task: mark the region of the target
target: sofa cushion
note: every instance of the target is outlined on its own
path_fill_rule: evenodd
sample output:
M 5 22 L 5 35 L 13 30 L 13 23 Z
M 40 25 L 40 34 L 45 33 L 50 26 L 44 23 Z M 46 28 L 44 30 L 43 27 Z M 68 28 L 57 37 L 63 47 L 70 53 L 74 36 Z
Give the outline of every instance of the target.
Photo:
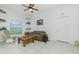
M 35 31 L 32 33 L 41 34 L 46 34 L 46 32 L 42 31 Z

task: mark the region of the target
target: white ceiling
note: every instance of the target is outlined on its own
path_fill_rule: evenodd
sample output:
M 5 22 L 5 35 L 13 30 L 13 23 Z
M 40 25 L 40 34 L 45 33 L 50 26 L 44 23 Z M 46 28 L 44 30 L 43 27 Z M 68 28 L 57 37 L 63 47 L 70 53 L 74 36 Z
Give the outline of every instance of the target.
M 0 7 L 3 7 L 10 10 L 10 11 L 15 12 L 19 14 L 24 15 L 28 14 L 28 12 L 23 10 L 26 8 L 20 4 L 0 4 Z M 39 9 L 38 13 L 41 12 L 48 10 L 50 10 L 52 8 L 59 6 L 58 4 L 37 4 L 36 7 L 37 8 Z

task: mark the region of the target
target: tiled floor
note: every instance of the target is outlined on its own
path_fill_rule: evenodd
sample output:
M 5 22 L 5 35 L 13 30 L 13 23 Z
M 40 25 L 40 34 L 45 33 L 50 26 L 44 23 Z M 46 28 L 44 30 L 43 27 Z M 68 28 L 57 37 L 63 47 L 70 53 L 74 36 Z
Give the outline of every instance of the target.
M 27 47 L 22 47 L 22 45 L 20 45 L 16 42 L 17 43 L 7 43 L 7 44 L 2 46 L 2 48 L 0 45 L 0 54 L 78 54 L 79 52 L 79 47 L 75 47 L 72 45 L 65 43 L 58 42 L 52 41 L 50 41 L 46 43 L 35 41 L 35 43 L 31 43 L 26 46 Z

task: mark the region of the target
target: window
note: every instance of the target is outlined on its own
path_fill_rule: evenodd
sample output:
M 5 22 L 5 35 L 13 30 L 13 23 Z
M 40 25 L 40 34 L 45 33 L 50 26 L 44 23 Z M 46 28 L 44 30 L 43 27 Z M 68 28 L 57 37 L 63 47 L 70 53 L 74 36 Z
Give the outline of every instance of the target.
M 22 22 L 18 20 L 11 20 L 10 22 L 10 26 L 11 34 L 22 34 Z

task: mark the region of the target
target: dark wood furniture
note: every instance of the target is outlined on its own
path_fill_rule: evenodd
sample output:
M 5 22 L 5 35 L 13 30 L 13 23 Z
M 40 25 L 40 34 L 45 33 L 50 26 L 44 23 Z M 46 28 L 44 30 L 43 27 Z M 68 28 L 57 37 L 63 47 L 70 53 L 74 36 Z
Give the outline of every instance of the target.
M 34 44 L 34 36 L 32 35 L 28 35 L 24 36 L 18 37 L 18 42 L 19 44 L 21 40 L 24 48 L 25 47 L 27 43 L 33 42 Z
M 45 31 L 35 31 L 31 32 L 28 32 L 24 34 L 27 35 L 33 34 L 35 37 L 34 39 L 42 42 L 46 42 L 49 41 L 48 38 L 48 36 Z

